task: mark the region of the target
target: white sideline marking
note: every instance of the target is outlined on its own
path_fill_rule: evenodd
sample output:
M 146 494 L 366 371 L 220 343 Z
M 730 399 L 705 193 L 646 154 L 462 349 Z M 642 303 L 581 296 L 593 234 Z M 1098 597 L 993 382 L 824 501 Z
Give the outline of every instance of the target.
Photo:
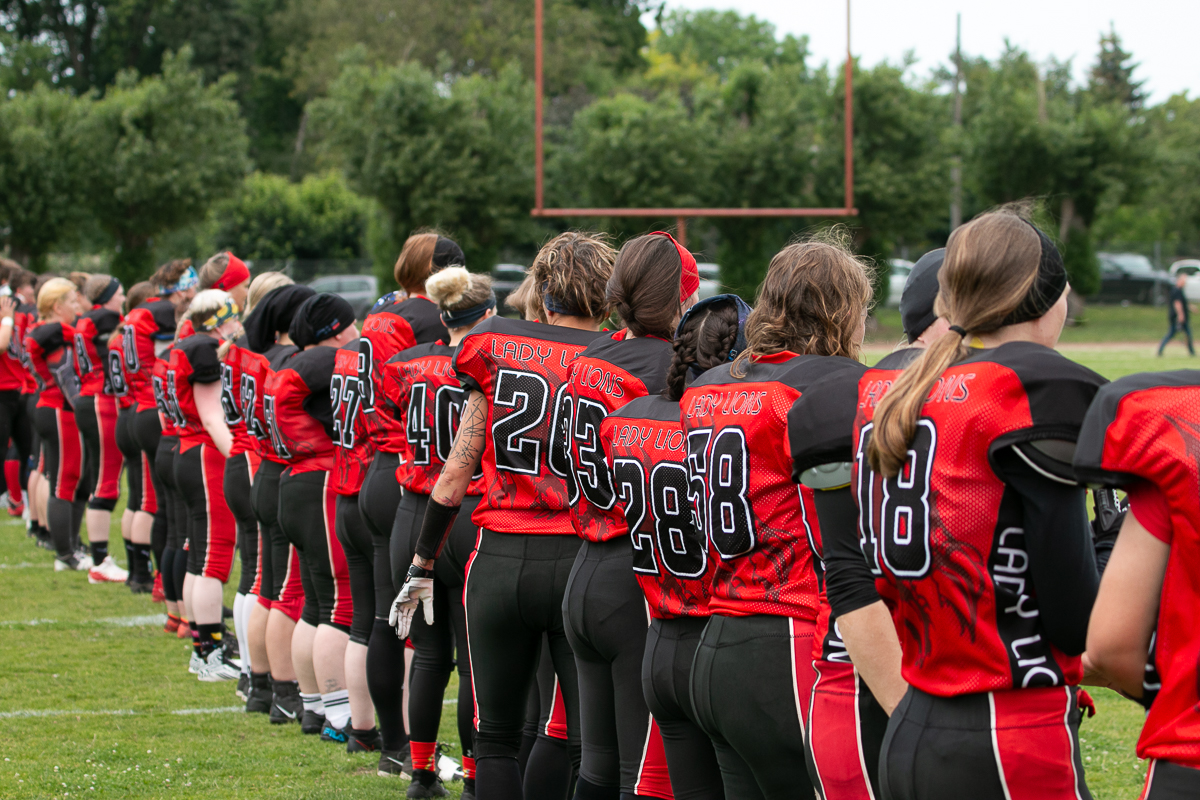
M 0 712 L 0 719 L 67 716 L 118 716 L 145 715 L 149 712 L 138 712 L 131 710 L 77 710 L 47 709 L 45 710 L 21 710 Z M 223 707 L 179 709 L 168 712 L 175 715 L 193 715 L 244 712 L 244 705 Z
M 217 714 L 222 713 L 245 712 L 245 705 L 238 705 L 232 706 L 212 708 L 203 708 L 181 709 L 169 712 L 175 715 Z
M 41 564 L 29 562 L 21 562 L 14 564 L 8 564 L 6 563 L 0 564 L 0 569 L 20 569 L 40 567 L 45 567 L 45 564 Z
M 85 620 L 66 624 L 85 626 L 92 626 L 139 627 L 163 625 L 166 620 L 165 614 L 153 614 L 119 617 L 109 617 L 92 620 Z M 44 618 L 28 620 L 8 620 L 0 621 L 0 626 L 16 626 L 21 625 L 32 626 L 52 624 L 57 624 L 59 620 Z

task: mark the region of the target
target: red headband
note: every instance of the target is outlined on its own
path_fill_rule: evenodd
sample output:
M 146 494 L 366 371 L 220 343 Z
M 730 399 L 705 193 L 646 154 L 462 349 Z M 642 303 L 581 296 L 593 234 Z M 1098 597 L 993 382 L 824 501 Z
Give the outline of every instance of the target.
M 229 260 L 225 271 L 219 279 L 213 284 L 213 288 L 227 291 L 249 279 L 251 275 L 249 270 L 243 261 L 231 253 L 228 253 Z
M 661 231 L 656 231 L 649 235 L 659 235 L 667 237 L 674 245 L 678 252 L 682 265 L 680 285 L 680 302 L 682 303 L 698 291 L 699 287 L 699 274 L 696 260 L 692 254 L 675 240 L 671 234 Z

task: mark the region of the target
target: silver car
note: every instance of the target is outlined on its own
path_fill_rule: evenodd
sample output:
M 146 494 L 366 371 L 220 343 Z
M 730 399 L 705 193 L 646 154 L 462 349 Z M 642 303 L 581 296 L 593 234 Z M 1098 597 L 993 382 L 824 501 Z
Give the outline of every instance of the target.
M 317 292 L 335 294 L 346 300 L 354 309 L 357 319 L 364 319 L 379 297 L 378 279 L 371 275 L 340 275 L 320 277 L 310 282 L 309 286 Z

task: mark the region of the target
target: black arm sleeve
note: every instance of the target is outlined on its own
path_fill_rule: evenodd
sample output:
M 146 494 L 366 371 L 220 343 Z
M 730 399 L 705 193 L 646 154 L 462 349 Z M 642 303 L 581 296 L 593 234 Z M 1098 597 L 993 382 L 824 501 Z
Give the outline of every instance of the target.
M 439 556 L 447 538 L 460 510 L 461 506 L 447 507 L 431 497 L 428 503 L 422 525 L 415 548 L 416 555 L 428 560 L 435 560 Z
M 1065 653 L 1076 656 L 1085 650 L 1088 621 L 1097 594 L 1099 579 L 1092 543 L 1092 530 L 1087 515 L 1084 489 L 1055 481 L 1039 473 L 1009 447 L 995 454 L 994 461 L 999 475 L 1020 497 L 1023 514 L 1024 538 L 1041 621 L 1049 641 Z
M 872 604 L 880 599 L 875 587 L 875 581 L 860 547 L 857 528 L 858 512 L 850 486 L 834 490 L 813 492 L 821 532 L 823 559 L 825 567 L 827 596 L 835 616 L 841 616 Z

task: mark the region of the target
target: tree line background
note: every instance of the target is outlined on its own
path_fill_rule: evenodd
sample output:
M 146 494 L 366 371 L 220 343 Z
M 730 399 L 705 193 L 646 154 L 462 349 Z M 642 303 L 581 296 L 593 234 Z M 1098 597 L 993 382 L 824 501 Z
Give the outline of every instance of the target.
M 132 282 L 167 257 L 204 257 L 222 247 L 248 259 L 371 258 L 386 285 L 399 244 L 412 229 L 434 226 L 456 237 L 477 271 L 502 261 L 528 262 L 540 243 L 569 222 L 533 219 L 533 3 L 528 0 L 462 4 L 404 0 L 0 0 L 0 236 L 11 255 L 35 269 L 91 260 Z M 928 74 L 915 74 L 909 62 L 854 67 L 855 202 L 862 214 L 849 222 L 857 249 L 880 262 L 943 245 L 948 234 L 952 165 L 961 164 L 963 218 L 1006 201 L 1040 197 L 1039 219 L 1062 245 L 1075 287 L 1086 295 L 1099 287 L 1095 250 L 1101 242 L 1157 243 L 1171 256 L 1200 238 L 1200 103 L 1182 94 L 1150 106 L 1115 30 L 1102 36 L 1085 84 L 1072 81 L 1070 63 L 1037 61 L 1013 46 L 995 60 L 964 55 L 961 124 L 953 122 L 954 59 Z M 642 25 L 647 0 L 546 0 L 546 202 L 548 206 L 838 206 L 842 205 L 842 65 L 812 63 L 805 37 L 779 36 L 770 23 L 731 12 L 658 10 L 653 26 Z M 814 220 L 721 219 L 691 222 L 688 244 L 721 265 L 724 284 L 752 293 L 774 252 Z M 578 220 L 621 237 L 672 224 L 674 220 Z

